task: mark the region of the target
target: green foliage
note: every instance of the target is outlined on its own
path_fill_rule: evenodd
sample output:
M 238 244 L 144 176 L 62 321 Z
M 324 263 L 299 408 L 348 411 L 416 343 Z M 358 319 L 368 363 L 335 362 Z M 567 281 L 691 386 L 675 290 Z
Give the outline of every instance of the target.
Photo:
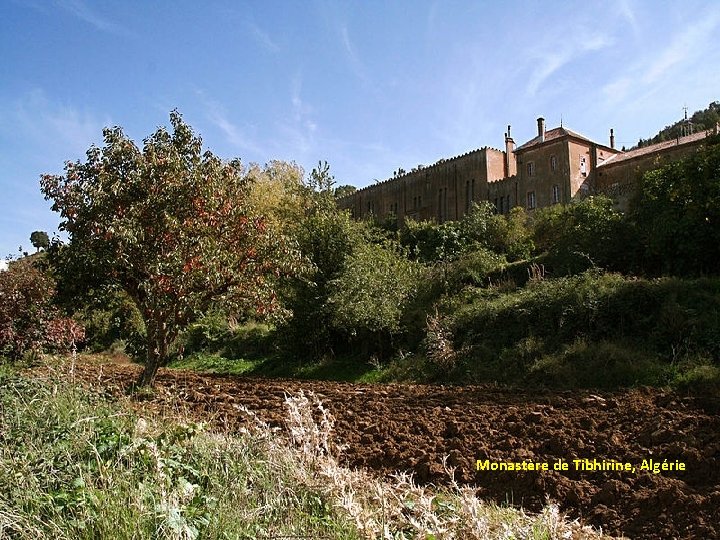
M 538 210 L 534 216 L 533 233 L 537 248 L 548 253 L 546 261 L 555 275 L 574 274 L 594 266 L 614 270 L 627 270 L 631 264 L 634 254 L 630 228 L 623 220 L 623 216 L 613 209 L 612 200 L 603 196 L 591 197 L 566 205 L 560 204 Z
M 356 186 L 348 185 L 342 185 L 334 189 L 334 197 L 339 199 L 340 198 L 354 194 L 357 190 Z
M 573 277 L 532 282 L 524 288 L 508 293 L 493 289 L 476 289 L 444 306 L 443 311 L 451 320 L 456 350 L 467 350 L 466 365 L 477 377 L 508 381 L 515 380 L 551 382 L 552 376 L 542 377 L 538 373 L 543 369 L 562 371 L 567 379 L 554 380 L 558 385 L 590 384 L 594 369 L 597 385 L 601 379 L 611 386 L 614 377 L 596 366 L 603 365 L 606 370 L 614 371 L 624 384 L 631 384 L 631 374 L 645 370 L 650 359 L 661 367 L 648 373 L 648 380 L 638 376 L 638 381 L 661 383 L 660 373 L 666 373 L 671 364 L 686 356 L 699 355 L 717 364 L 720 358 L 720 281 L 716 279 L 688 281 L 667 278 L 653 281 L 625 278 L 618 275 L 587 272 Z M 618 344 L 613 355 L 606 355 L 607 364 L 602 364 L 603 356 L 596 353 L 596 345 L 603 342 Z M 635 351 L 636 360 L 631 362 L 631 351 Z M 577 374 L 580 368 L 585 369 L 585 375 Z
M 30 240 L 32 244 L 38 251 L 41 249 L 47 250 L 50 244 L 50 240 L 47 232 L 41 231 L 35 231 L 31 233 Z
M 488 278 L 494 272 L 506 266 L 506 261 L 505 257 L 494 252 L 483 248 L 478 248 L 477 250 L 471 251 L 451 263 L 448 267 L 444 277 L 446 287 L 448 291 L 459 291 L 465 286 L 476 286 L 480 287 L 488 285 Z
M 382 335 L 391 336 L 400 332 L 400 321 L 406 307 L 417 291 L 418 283 L 422 278 L 424 268 L 418 263 L 407 260 L 402 252 L 393 245 L 382 246 L 366 243 L 362 243 L 357 246 L 347 260 L 343 269 L 336 278 L 330 282 L 330 293 L 327 301 L 333 312 L 333 325 L 347 335 Z
M 427 263 L 446 262 L 453 260 L 466 250 L 468 246 L 467 240 L 462 234 L 457 222 L 446 222 L 442 224 L 437 224 L 431 221 L 415 221 L 407 217 L 405 225 L 400 232 L 400 243 L 409 250 L 410 256 L 416 260 Z
M 440 224 L 429 221 L 416 222 L 410 219 L 406 220 L 405 226 L 400 232 L 400 241 L 409 250 L 411 257 L 426 263 L 449 262 L 478 249 L 483 249 L 506 255 L 509 260 L 515 260 L 527 258 L 533 250 L 533 244 L 527 221 L 527 215 L 523 209 L 517 207 L 507 216 L 498 215 L 490 203 L 485 202 L 480 204 L 473 204 L 471 210 L 459 221 L 451 221 Z
M 500 242 L 496 251 L 507 254 L 508 260 L 513 261 L 527 259 L 534 250 L 534 246 L 527 213 L 522 207 L 515 207 L 505 216 L 504 227 L 501 226 L 499 233 Z
M 717 274 L 720 257 L 720 139 L 715 137 L 708 140 L 705 147 L 688 157 L 647 173 L 642 177 L 636 197 L 632 202 L 629 218 L 634 224 L 638 232 L 644 253 L 643 268 L 650 274 L 667 273 L 681 275 Z
M 293 317 L 283 326 L 284 346 L 289 352 L 300 357 L 318 358 L 330 351 L 339 340 L 337 333 L 333 330 L 332 315 L 327 306 L 330 282 L 340 274 L 347 258 L 362 239 L 363 224 L 353 221 L 347 212 L 341 211 L 337 208 L 333 195 L 334 180 L 326 163 L 321 163 L 318 168 L 313 170 L 301 188 L 304 212 L 291 227 L 291 234 L 298 246 L 303 258 L 309 262 L 311 269 L 298 278 L 287 283 L 283 290 L 283 300 Z
M 86 162 L 67 163 L 64 176 L 44 175 L 41 180 L 42 191 L 62 217 L 60 228 L 69 234 L 70 242 L 55 262 L 56 270 L 64 279 L 93 284 L 98 278 L 122 288 L 138 307 L 144 320 L 147 334 L 147 363 L 140 383 L 151 384 L 158 367 L 167 362 L 170 345 L 182 328 L 208 309 L 214 301 L 239 309 L 254 309 L 263 315 L 276 307 L 274 285 L 277 277 L 297 270 L 298 257 L 288 242 L 261 217 L 252 215 L 247 203 L 249 181 L 238 159 L 226 163 L 208 151 L 202 152 L 202 141 L 174 110 L 170 116 L 173 132 L 160 128 L 145 140 L 141 150 L 118 127 L 104 130 L 104 148 L 89 148 Z
M 70 299 L 69 306 L 76 309 L 74 317 L 82 323 L 86 331 L 86 344 L 89 349 L 98 352 L 110 349 L 113 344 L 120 342 L 125 343 L 123 352 L 140 359 L 145 353 L 146 337 L 144 321 L 136 305 L 122 289 L 103 289 L 87 295 L 83 301 Z
M 250 321 L 240 324 L 236 322 L 224 312 L 218 311 L 211 311 L 195 322 L 190 325 L 180 337 L 175 348 L 185 356 L 189 356 L 200 353 L 207 354 L 216 354 L 229 359 L 244 359 L 263 358 L 275 353 L 273 342 L 276 336 L 273 328 L 267 324 Z

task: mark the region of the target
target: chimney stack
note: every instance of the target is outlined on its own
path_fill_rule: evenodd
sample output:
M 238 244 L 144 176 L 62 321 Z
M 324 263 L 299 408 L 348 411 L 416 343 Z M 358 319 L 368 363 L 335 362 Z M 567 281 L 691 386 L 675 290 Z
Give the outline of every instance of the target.
M 538 130 L 538 135 L 540 138 L 540 142 L 544 142 L 545 138 L 545 121 L 543 117 L 539 117 L 537 120 Z
M 515 145 L 510 133 L 512 126 L 508 125 L 507 133 L 505 135 L 505 148 L 504 177 L 510 177 L 515 175 L 517 171 L 517 167 L 514 153 Z
M 614 129 L 611 128 L 610 131 L 610 146 L 613 150 L 615 147 L 615 142 Z

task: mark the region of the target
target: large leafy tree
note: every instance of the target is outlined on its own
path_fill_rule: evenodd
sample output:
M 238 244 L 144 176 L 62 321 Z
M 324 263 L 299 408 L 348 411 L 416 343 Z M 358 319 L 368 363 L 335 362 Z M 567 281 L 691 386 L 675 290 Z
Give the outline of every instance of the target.
M 707 139 L 705 145 L 689 156 L 644 174 L 640 182 L 629 213 L 629 218 L 636 225 L 645 254 L 644 267 L 647 273 L 667 273 L 685 275 L 717 273 L 720 256 L 720 137 L 714 136 Z
M 250 212 L 247 202 L 250 181 L 238 160 L 224 161 L 208 151 L 202 152 L 202 141 L 183 120 L 177 110 L 170 114 L 172 133 L 161 127 L 146 139 L 141 149 L 117 127 L 104 129 L 104 146 L 89 148 L 86 162 L 66 163 L 64 175 L 44 175 L 41 180 L 41 188 L 46 198 L 54 201 L 53 209 L 62 215 L 60 229 L 68 232 L 69 242 L 58 259 L 65 278 L 88 284 L 105 281 L 122 288 L 138 307 L 144 320 L 147 334 L 147 360 L 138 384 L 152 384 L 158 370 L 168 359 L 170 345 L 181 330 L 217 301 L 239 309 L 253 308 L 262 314 L 275 308 L 274 280 L 285 273 L 291 273 L 296 258 L 287 244 L 262 217 Z
M 43 231 L 35 231 L 31 233 L 30 240 L 32 244 L 38 252 L 41 248 L 47 250 L 50 245 L 50 241 L 47 233 Z

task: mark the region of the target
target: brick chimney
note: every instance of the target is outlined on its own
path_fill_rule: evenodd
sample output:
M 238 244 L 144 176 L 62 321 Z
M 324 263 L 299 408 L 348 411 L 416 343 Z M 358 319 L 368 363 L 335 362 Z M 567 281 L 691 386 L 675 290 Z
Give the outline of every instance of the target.
M 545 120 L 542 116 L 537 119 L 538 133 L 539 138 L 540 136 L 540 142 L 544 142 L 545 138 Z
M 514 153 L 515 145 L 510 133 L 511 127 L 509 124 L 505 137 L 505 151 L 504 176 L 505 178 L 513 176 L 517 173 L 517 167 Z
M 611 128 L 610 131 L 610 146 L 613 150 L 615 147 L 615 142 L 614 129 Z

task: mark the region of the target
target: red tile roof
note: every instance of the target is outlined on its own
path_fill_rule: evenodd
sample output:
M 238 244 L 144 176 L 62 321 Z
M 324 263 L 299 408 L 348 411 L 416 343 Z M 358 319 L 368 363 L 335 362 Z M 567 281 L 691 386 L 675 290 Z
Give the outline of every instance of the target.
M 558 127 L 546 131 L 543 141 L 539 135 L 524 144 L 516 148 L 515 152 L 525 150 L 533 146 L 564 137 L 568 136 L 580 139 L 592 143 L 592 141 L 586 137 L 564 127 Z
M 638 148 L 611 156 L 600 166 L 610 165 L 662 150 L 668 149 L 672 147 L 694 142 L 704 139 L 709 134 L 705 130 L 697 133 L 675 139 L 670 140 L 644 147 Z

